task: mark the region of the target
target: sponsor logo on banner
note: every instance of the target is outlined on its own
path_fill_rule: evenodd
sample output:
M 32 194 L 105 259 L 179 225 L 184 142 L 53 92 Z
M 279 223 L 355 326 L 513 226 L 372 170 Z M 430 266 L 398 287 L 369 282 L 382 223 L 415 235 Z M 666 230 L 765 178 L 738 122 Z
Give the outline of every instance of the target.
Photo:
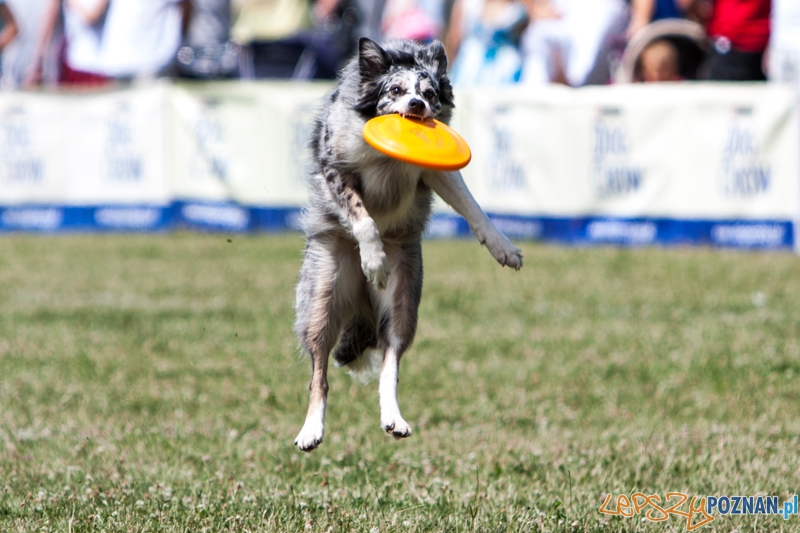
M 43 184 L 45 177 L 45 166 L 44 159 L 35 148 L 31 131 L 31 125 L 25 108 L 21 106 L 16 106 L 9 109 L 0 119 L 0 181 L 7 186 L 14 187 L 34 186 Z
M 772 179 L 772 167 L 759 158 L 759 152 L 756 140 L 756 132 L 753 120 L 753 109 L 749 107 L 740 107 L 735 110 L 735 117 L 728 131 L 722 155 L 721 174 L 721 187 L 723 195 L 727 197 L 740 198 L 754 197 L 765 194 L 770 188 Z
M 647 221 L 597 220 L 589 223 L 586 230 L 587 237 L 590 241 L 601 242 L 622 243 L 636 245 L 649 244 L 655 241 L 657 234 L 657 227 L 656 223 Z
M 503 124 L 504 119 L 508 115 L 510 110 L 504 107 L 494 109 L 490 131 L 492 132 L 492 143 L 487 160 L 486 169 L 486 177 L 489 190 L 498 193 L 512 193 L 527 190 L 526 174 L 523 166 L 515 159 L 514 129 L 509 125 Z
M 181 214 L 185 220 L 191 224 L 207 227 L 216 227 L 226 229 L 242 231 L 247 229 L 250 221 L 250 216 L 248 210 L 244 208 L 232 205 L 196 204 L 187 204 L 181 208 Z
M 317 109 L 315 105 L 308 104 L 298 107 L 290 116 L 289 124 L 290 140 L 289 150 L 287 154 L 288 160 L 288 165 L 291 175 L 291 182 L 300 187 L 305 188 L 308 177 L 313 170 L 312 159 L 309 153 L 309 149 L 314 127 L 314 115 Z
M 287 228 L 294 231 L 302 231 L 302 213 L 299 209 L 291 212 L 286 215 L 284 221 Z
M 784 242 L 787 230 L 785 226 L 781 224 L 758 223 L 754 224 L 737 224 L 717 224 L 712 227 L 711 232 L 711 236 L 714 243 L 721 245 L 747 247 L 759 247 L 776 248 L 781 246 Z
M 107 119 L 106 126 L 106 139 L 103 166 L 103 174 L 108 181 L 118 183 L 135 183 L 141 181 L 144 170 L 144 158 L 142 152 L 135 145 L 132 118 L 128 103 L 123 101 Z
M 458 236 L 459 232 L 459 222 L 458 217 L 442 215 L 433 217 L 426 228 L 425 237 L 432 238 L 446 238 Z
M 146 207 L 108 207 L 96 209 L 94 216 L 95 222 L 102 227 L 122 229 L 148 229 L 156 227 L 161 218 L 162 211 L 160 208 Z
M 32 207 L 28 208 L 10 208 L 3 210 L 0 216 L 0 221 L 4 227 L 11 229 L 28 230 L 53 230 L 60 227 L 64 219 L 64 211 L 60 208 L 41 208 Z
M 543 225 L 541 221 L 518 217 L 511 217 L 495 215 L 490 215 L 490 219 L 497 229 L 508 236 L 513 238 L 526 239 L 537 239 L 541 238 L 543 230 Z
M 212 110 L 220 105 L 220 101 L 212 98 L 201 99 L 197 117 L 192 128 L 192 132 L 196 145 L 196 149 L 191 159 L 190 172 L 192 178 L 198 181 L 215 180 L 227 181 L 229 176 L 230 158 L 228 151 L 227 140 L 222 124 L 219 118 L 213 115 Z
M 621 110 L 616 108 L 601 108 L 595 120 L 592 141 L 591 179 L 596 197 L 601 199 L 626 197 L 641 189 L 643 182 L 643 167 L 631 163 L 631 144 L 629 130 L 623 119 Z

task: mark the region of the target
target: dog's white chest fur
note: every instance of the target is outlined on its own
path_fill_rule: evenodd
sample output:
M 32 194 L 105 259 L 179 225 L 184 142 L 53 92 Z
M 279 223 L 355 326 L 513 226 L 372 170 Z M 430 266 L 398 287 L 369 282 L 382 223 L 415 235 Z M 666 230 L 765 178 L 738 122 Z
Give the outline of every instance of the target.
M 408 217 L 412 215 L 414 201 L 416 197 L 418 185 L 422 176 L 422 168 L 380 155 L 376 157 L 371 157 L 369 163 L 362 165 L 359 169 L 362 178 L 361 183 L 365 205 L 381 233 L 403 225 Z

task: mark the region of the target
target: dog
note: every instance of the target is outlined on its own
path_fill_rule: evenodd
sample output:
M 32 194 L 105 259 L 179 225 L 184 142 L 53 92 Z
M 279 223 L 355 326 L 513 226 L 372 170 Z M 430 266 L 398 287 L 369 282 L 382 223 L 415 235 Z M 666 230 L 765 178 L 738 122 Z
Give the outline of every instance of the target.
M 302 215 L 302 227 L 306 235 L 306 247 L 296 292 L 296 314 L 295 331 L 303 351 L 310 355 L 312 366 L 309 407 L 304 425 L 294 442 L 299 449 L 310 452 L 322 443 L 328 387 L 327 372 L 331 351 L 336 364 L 357 373 L 378 370 L 381 428 L 398 440 L 412 435 L 412 427 L 402 418 L 397 398 L 399 361 L 414 339 L 423 278 L 421 238 L 430 215 L 434 191 L 467 220 L 475 236 L 501 265 L 519 270 L 523 263 L 522 252 L 498 231 L 470 194 L 459 172 L 434 171 L 393 159 L 367 145 L 361 133 L 366 121 L 380 115 L 395 113 L 420 119 L 434 118 L 448 124 L 454 107 L 452 87 L 447 76 L 447 60 L 444 47 L 438 40 L 426 46 L 402 40 L 381 45 L 362 37 L 356 56 L 343 68 L 336 86 L 325 96 L 316 120 L 311 142 L 313 170 L 309 180 L 310 200 Z

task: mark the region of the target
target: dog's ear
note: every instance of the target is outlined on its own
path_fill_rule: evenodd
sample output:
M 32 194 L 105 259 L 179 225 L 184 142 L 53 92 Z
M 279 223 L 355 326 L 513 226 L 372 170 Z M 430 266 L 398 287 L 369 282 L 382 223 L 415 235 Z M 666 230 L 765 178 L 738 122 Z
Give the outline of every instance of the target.
M 452 86 L 447 75 L 448 62 L 444 46 L 439 40 L 435 40 L 423 49 L 424 59 L 430 69 L 434 71 L 439 87 L 439 101 L 446 107 L 453 108 L 454 106 Z M 450 120 L 448 115 L 445 120 Z M 449 114 L 448 110 L 445 114 Z
M 390 66 L 390 59 L 387 53 L 374 41 L 370 39 L 362 37 L 359 41 L 358 45 L 359 61 L 359 71 L 363 80 L 372 80 L 377 78 L 387 72 Z
M 448 62 L 444 45 L 438 40 L 434 40 L 427 46 L 425 50 L 428 62 L 430 63 L 434 70 L 437 78 L 440 78 L 447 73 Z

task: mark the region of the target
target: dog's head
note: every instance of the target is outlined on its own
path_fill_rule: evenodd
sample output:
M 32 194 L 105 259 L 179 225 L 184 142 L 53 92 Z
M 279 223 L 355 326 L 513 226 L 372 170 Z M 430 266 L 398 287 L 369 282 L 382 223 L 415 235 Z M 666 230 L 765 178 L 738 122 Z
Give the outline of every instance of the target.
M 360 93 L 355 109 L 366 119 L 393 113 L 420 118 L 434 118 L 448 123 L 454 106 L 452 86 L 447 76 L 447 59 L 442 42 L 435 41 L 426 46 L 409 41 L 394 41 L 382 47 L 372 40 L 363 38 L 359 40 L 358 65 L 361 78 Z

